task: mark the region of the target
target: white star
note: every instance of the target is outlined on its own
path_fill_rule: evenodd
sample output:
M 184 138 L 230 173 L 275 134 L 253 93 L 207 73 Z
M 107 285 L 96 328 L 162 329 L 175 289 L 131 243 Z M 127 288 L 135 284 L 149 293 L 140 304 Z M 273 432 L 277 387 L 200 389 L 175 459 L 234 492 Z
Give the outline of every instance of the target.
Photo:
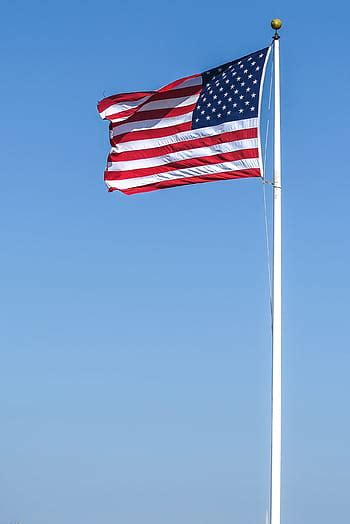
M 210 107 L 211 105 L 211 103 L 209 103 L 208 102 L 207 107 Z
M 228 93 L 226 91 L 224 94 L 224 97 L 227 97 L 228 95 Z
M 221 105 L 222 103 L 222 101 L 220 99 L 218 102 L 218 105 Z
M 249 101 L 245 101 L 245 105 L 249 105 L 251 103 Z
M 234 94 L 238 94 L 239 91 L 236 89 L 234 92 Z
M 216 109 L 214 108 L 212 108 L 212 112 L 216 112 Z
M 214 95 L 213 99 L 215 99 L 213 100 L 217 99 L 217 95 Z
M 217 115 L 219 119 L 220 118 L 221 118 L 222 115 L 220 113 Z
M 240 85 L 243 87 L 245 84 L 245 82 L 242 82 Z
M 241 79 L 241 77 L 237 77 L 237 81 L 240 81 Z
M 232 97 L 229 97 L 228 100 L 230 103 L 232 101 Z
M 248 76 L 249 79 L 252 78 L 253 75 L 251 74 L 249 75 Z
M 230 86 L 230 89 L 233 89 L 235 87 L 232 83 Z
M 256 78 L 253 82 L 253 84 L 256 84 L 257 82 Z
M 242 95 L 238 98 L 241 100 L 245 97 Z
M 256 71 L 259 71 L 260 69 L 260 67 L 258 65 L 256 68 Z
M 247 61 L 251 61 L 252 59 L 252 57 L 249 57 Z
M 239 61 L 238 64 L 239 66 L 241 63 L 241 61 Z
M 198 119 L 197 117 L 195 121 L 198 122 L 199 121 L 199 117 Z
M 228 78 L 225 82 L 227 84 L 230 82 Z
M 222 105 L 222 109 L 225 110 L 226 108 L 225 104 L 223 107 Z
M 237 75 L 237 72 L 233 72 L 232 75 L 233 76 Z
M 248 73 L 248 69 L 245 69 L 244 72 L 245 74 Z
M 249 109 L 252 111 L 256 110 L 255 109 L 255 107 L 253 106 Z
M 254 60 L 251 64 L 251 66 L 254 66 L 256 63 Z
M 206 97 L 203 97 L 203 102 L 207 101 L 206 100 Z
M 223 91 L 223 87 L 220 87 L 219 91 L 222 92 Z
M 244 67 L 243 63 L 241 66 L 240 64 L 240 68 L 243 68 Z
M 231 113 L 231 111 L 228 111 L 227 114 L 230 115 Z
M 252 93 L 251 96 L 253 98 L 257 97 L 256 96 L 256 93 Z
M 241 109 L 240 108 L 239 113 L 243 113 L 243 111 L 245 110 Z
M 233 106 L 234 108 L 237 107 L 237 103 L 234 103 Z
M 209 115 L 205 118 L 208 120 L 211 118 Z
M 259 56 L 259 58 L 262 58 L 264 56 L 262 52 Z
M 203 109 L 201 112 L 202 115 L 206 113 L 205 112 Z
M 246 90 L 246 92 L 249 92 L 251 89 L 249 86 Z

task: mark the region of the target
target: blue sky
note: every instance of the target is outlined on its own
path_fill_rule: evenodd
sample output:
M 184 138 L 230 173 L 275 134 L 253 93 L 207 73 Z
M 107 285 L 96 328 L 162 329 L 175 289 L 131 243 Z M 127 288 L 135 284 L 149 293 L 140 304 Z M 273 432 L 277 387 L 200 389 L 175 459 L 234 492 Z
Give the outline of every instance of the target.
M 164 2 L 20 1 L 3 1 L 1 23 L 1 304 L 0 417 L 1 423 L 0 524 L 64 524 L 112 522 L 158 524 L 264 523 L 268 500 L 270 347 L 268 291 L 261 183 L 257 179 L 198 185 L 130 197 L 106 192 L 102 177 L 108 146 L 107 124 L 98 118 L 95 105 L 102 96 L 129 90 L 154 89 L 177 78 L 215 66 L 270 44 L 269 19 L 279 15 L 284 21 L 281 44 L 282 76 L 284 238 L 284 361 L 283 524 L 346 522 L 349 514 L 350 451 L 349 392 L 349 256 L 348 95 L 349 79 L 348 7 L 347 3 L 263 2 Z

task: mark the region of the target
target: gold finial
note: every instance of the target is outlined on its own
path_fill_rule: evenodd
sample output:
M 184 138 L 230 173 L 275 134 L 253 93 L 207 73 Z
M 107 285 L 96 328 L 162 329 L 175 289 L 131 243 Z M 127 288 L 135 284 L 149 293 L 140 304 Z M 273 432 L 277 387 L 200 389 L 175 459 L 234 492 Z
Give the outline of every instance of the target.
M 275 30 L 275 33 L 273 37 L 273 40 L 279 40 L 280 37 L 278 31 L 282 26 L 282 22 L 280 19 L 276 18 L 277 19 L 272 19 L 271 23 L 271 27 Z
M 282 21 L 280 19 L 276 18 L 271 21 L 271 26 L 274 30 L 278 31 L 282 26 Z

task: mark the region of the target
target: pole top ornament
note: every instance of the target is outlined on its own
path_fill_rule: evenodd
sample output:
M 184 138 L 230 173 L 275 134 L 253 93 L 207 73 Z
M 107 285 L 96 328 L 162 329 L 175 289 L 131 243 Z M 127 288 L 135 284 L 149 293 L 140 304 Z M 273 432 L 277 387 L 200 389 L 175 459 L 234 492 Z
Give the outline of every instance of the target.
M 282 21 L 280 19 L 276 18 L 274 19 L 272 19 L 271 24 L 272 29 L 276 30 L 277 32 L 282 26 Z

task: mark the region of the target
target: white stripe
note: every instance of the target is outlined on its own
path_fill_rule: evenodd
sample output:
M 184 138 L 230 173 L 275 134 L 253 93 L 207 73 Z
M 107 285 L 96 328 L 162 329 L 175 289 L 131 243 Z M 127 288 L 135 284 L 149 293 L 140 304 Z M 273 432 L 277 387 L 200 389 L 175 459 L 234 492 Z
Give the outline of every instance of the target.
M 152 110 L 166 108 L 171 108 L 182 107 L 188 105 L 195 104 L 199 97 L 200 93 L 190 96 L 180 97 L 176 98 L 172 98 L 147 102 L 146 104 L 139 109 L 139 111 Z
M 138 112 L 143 112 L 143 111 L 160 109 L 173 108 L 184 107 L 184 106 L 196 104 L 199 97 L 200 93 L 196 94 L 196 95 L 178 98 L 173 98 L 149 102 L 140 107 L 137 106 L 141 104 L 150 97 L 141 99 L 140 104 L 136 105 L 136 103 L 133 108 L 134 110 L 132 114 L 124 116 L 118 117 L 119 112 L 115 114 L 115 110 L 109 112 L 105 111 L 106 115 L 116 115 L 108 119 L 114 123 L 121 122 L 128 119 L 131 116 Z M 124 109 L 132 109 L 132 107 L 127 108 L 124 103 Z M 117 104 L 112 107 L 117 108 Z
M 253 118 L 251 119 L 247 119 L 231 122 L 224 123 L 219 125 L 196 129 L 159 138 L 152 139 L 134 140 L 117 144 L 111 149 L 111 153 L 118 153 L 126 151 L 133 151 L 153 148 L 160 147 L 188 140 L 193 140 L 217 135 L 228 132 L 251 128 L 256 128 L 258 124 L 258 118 Z
M 123 101 L 110 106 L 100 113 L 101 118 L 104 119 L 112 114 L 116 116 L 110 121 L 115 122 L 128 118 L 128 116 L 117 117 L 119 113 L 131 109 L 142 111 L 166 108 L 182 107 L 188 105 L 195 104 L 199 98 L 200 92 L 195 95 L 173 98 L 169 98 L 162 100 L 150 101 L 138 109 L 139 106 L 145 103 L 148 99 L 152 97 L 152 94 L 151 94 L 136 101 Z M 165 93 L 171 92 L 170 90 Z
M 136 121 L 118 125 L 117 127 L 112 129 L 111 134 L 111 138 L 118 135 L 128 132 L 139 130 L 143 130 L 167 127 L 184 123 L 192 120 L 192 116 L 193 110 L 183 115 L 167 118 L 163 118 L 165 117 L 150 120 Z
M 108 162 L 108 171 L 121 171 L 158 166 L 178 161 L 182 161 L 187 159 L 211 156 L 223 153 L 227 153 L 240 150 L 258 148 L 258 139 L 245 139 L 241 140 L 217 144 L 207 147 L 203 147 L 180 151 L 173 153 L 166 154 L 161 156 L 150 158 L 125 161 Z
M 148 96 L 141 98 L 138 100 L 129 101 L 125 101 L 125 100 L 119 103 L 114 104 L 106 108 L 104 111 L 100 112 L 100 115 L 102 119 L 104 119 L 108 116 L 114 114 L 127 110 L 132 109 L 138 106 L 148 100 L 152 94 L 151 92 Z
M 165 173 L 146 176 L 144 177 L 132 178 L 121 180 L 107 180 L 106 183 L 108 187 L 124 190 L 126 189 L 138 187 L 165 181 L 199 176 L 203 176 L 217 173 L 235 171 L 246 169 L 255 169 L 260 167 L 258 159 L 246 159 L 232 162 L 226 162 L 219 164 L 208 165 L 172 171 Z
M 202 83 L 202 77 L 203 76 L 199 75 L 197 76 L 186 80 L 185 78 L 182 83 L 177 84 L 177 85 L 172 87 L 171 89 L 180 89 L 194 86 L 203 84 Z M 159 92 L 162 92 L 167 86 L 167 85 L 171 85 L 175 83 L 174 82 L 170 82 L 172 83 L 166 85 L 161 88 L 160 88 Z
M 129 101 L 125 100 L 110 106 L 100 113 L 101 118 L 104 119 L 109 115 L 116 114 L 122 111 L 128 110 L 136 107 L 143 103 L 155 93 L 162 93 L 161 89 L 163 89 L 167 86 L 164 86 L 163 88 L 135 101 L 136 100 Z M 202 84 L 202 78 L 200 74 L 198 77 L 192 78 L 184 81 L 171 89 L 163 92 L 168 93 L 175 89 L 180 89 L 200 85 Z M 170 102 L 170 105 L 155 105 L 152 109 L 160 108 L 165 107 L 173 107 Z M 152 103 L 157 104 L 163 102 L 159 100 L 159 101 Z M 167 104 L 167 100 L 163 101 Z M 173 99 L 168 99 L 169 101 Z M 197 102 L 195 100 L 193 103 Z

